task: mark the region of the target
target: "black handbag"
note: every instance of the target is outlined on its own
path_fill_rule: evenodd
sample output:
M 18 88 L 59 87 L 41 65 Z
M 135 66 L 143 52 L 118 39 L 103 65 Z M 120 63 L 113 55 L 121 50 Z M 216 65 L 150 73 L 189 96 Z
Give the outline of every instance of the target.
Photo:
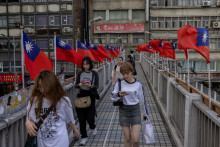
M 100 99 L 100 97 L 96 88 L 95 89 L 91 89 L 91 93 L 92 97 L 98 100 Z
M 121 96 L 120 99 L 118 101 L 114 101 L 113 104 L 113 106 L 123 106 L 123 98 Z M 119 88 L 119 91 L 121 91 L 121 79 L 118 79 L 118 82 L 119 86 L 118 84 Z
M 27 139 L 25 143 L 25 146 L 23 147 L 37 147 L 37 136 L 30 136 L 28 132 L 28 134 Z M 37 132 L 41 125 L 42 123 L 43 125 L 43 122 L 53 109 L 51 106 L 46 112 L 45 114 L 41 116 L 40 120 L 36 123 L 35 124 L 38 129 L 35 131 Z

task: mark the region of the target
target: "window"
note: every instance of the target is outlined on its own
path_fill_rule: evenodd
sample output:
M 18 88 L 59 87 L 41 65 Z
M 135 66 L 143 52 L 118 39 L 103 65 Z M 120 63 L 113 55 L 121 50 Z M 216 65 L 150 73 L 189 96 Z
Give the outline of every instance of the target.
M 94 37 L 94 43 L 97 44 L 105 44 L 106 42 L 105 34 L 95 34 Z
M 48 23 L 47 16 L 45 15 L 37 15 L 36 18 L 36 25 L 39 26 L 47 26 L 47 21 Z
M 194 26 L 193 23 L 193 17 L 188 17 L 187 20 L 187 24 L 193 26 Z
M 178 0 L 172 0 L 172 6 L 177 6 Z
M 178 28 L 178 18 L 172 18 L 172 28 Z
M 34 16 L 24 16 L 24 25 L 34 25 Z
M 144 34 L 133 34 L 133 43 L 136 44 L 144 44 L 145 42 L 145 38 Z
M 165 25 L 164 18 L 160 18 L 159 16 L 158 21 L 158 28 L 164 28 L 165 27 L 164 23 Z
M 220 48 L 220 38 L 218 38 L 217 47 L 219 50 Z
M 0 72 L 3 72 L 3 62 L 0 62 Z
M 205 61 L 195 61 L 195 71 L 207 71 L 207 62 Z
M 3 50 L 8 50 L 8 40 L 4 39 L 3 39 L 1 40 L 0 41 L 0 49 Z
M 166 0 L 158 0 L 158 6 L 165 6 L 164 1 Z
M 145 10 L 132 10 L 132 19 L 145 19 Z
M 150 22 L 151 20 L 151 29 L 156 28 L 157 28 L 157 18 L 151 18 Z
M 151 0 L 150 3 L 151 6 L 157 6 L 157 0 Z
M 3 72 L 9 72 L 10 62 L 6 61 L 3 61 Z
M 16 61 L 15 66 L 15 67 L 14 68 L 14 62 L 15 61 L 11 61 L 11 68 L 12 72 L 15 72 L 14 69 L 15 68 L 16 71 L 17 72 L 21 71 L 22 66 L 21 68 L 21 62 L 20 61 Z
M 62 23 L 63 25 L 68 24 L 73 24 L 72 16 L 64 16 L 66 15 L 62 16 Z
M 34 0 L 23 0 L 23 2 L 34 2 Z
M 110 10 L 109 13 L 109 19 L 112 20 L 128 20 L 128 11 L 126 10 L 117 11 L 113 10 L 115 11 Z
M 216 50 L 217 48 L 217 44 L 216 46 L 217 40 L 218 39 L 210 38 L 210 44 L 209 45 L 211 50 Z
M 201 17 L 195 17 L 195 27 L 201 27 Z
M 110 34 L 110 44 L 114 44 L 117 43 L 118 38 L 121 37 L 123 42 L 124 43 L 128 43 L 128 34 Z
M 171 28 L 171 18 L 165 18 L 165 28 Z
M 183 27 L 185 25 L 186 19 L 185 17 L 180 17 L 179 20 L 179 28 Z
M 49 25 L 60 25 L 60 16 L 49 16 Z
M 7 21 L 6 16 L 0 16 L 0 27 L 6 27 L 7 25 Z
M 93 14 L 94 19 L 96 17 L 101 16 L 103 19 L 104 21 L 106 18 L 106 11 L 94 11 Z
M 48 39 L 37 39 L 37 46 L 41 49 L 48 49 Z
M 8 2 L 19 2 L 19 0 L 8 0 Z
M 20 16 L 9 16 L 9 26 L 14 27 L 20 27 Z
M 216 61 L 216 70 L 219 71 L 220 71 L 220 61 Z
M 202 26 L 202 27 L 206 27 L 207 24 L 209 27 L 209 17 L 203 17 Z

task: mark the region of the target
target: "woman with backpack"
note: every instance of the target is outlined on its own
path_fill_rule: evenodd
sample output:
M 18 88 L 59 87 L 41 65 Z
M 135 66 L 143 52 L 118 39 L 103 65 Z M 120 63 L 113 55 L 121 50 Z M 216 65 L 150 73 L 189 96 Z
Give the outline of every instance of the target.
M 132 56 L 130 55 L 128 55 L 127 60 L 127 62 L 131 63 L 132 67 L 133 65 L 134 71 L 133 75 L 137 75 L 135 66 L 135 62 Z
M 99 77 L 97 72 L 91 69 L 93 69 L 92 59 L 91 61 L 90 57 L 84 57 L 82 61 L 82 71 L 80 71 L 77 75 L 76 79 L 76 83 L 75 87 L 79 89 L 79 93 L 77 95 L 76 104 L 78 100 L 78 106 L 76 105 L 76 110 L 79 121 L 80 127 L 81 136 L 82 140 L 81 139 L 80 145 L 84 145 L 87 143 L 88 139 L 86 128 L 86 121 L 88 122 L 90 129 L 94 130 L 93 131 L 93 135 L 96 135 L 97 133 L 97 129 L 95 123 L 95 117 L 96 113 L 95 104 L 96 99 L 99 99 L 99 97 L 97 93 L 97 91 L 99 84 Z M 88 99 L 90 100 L 85 102 L 91 103 L 85 107 L 84 108 L 80 107 L 80 99 L 84 98 L 83 97 Z M 94 95 L 94 91 L 95 91 L 96 95 Z
M 139 138 L 141 126 L 141 117 L 140 104 L 141 104 L 143 111 L 144 114 L 143 119 L 146 119 L 146 116 L 149 116 L 147 105 L 147 102 L 145 98 L 144 89 L 142 84 L 140 81 L 133 77 L 134 69 L 132 65 L 130 63 L 126 62 L 127 63 L 122 64 L 120 68 L 120 71 L 123 76 L 123 78 L 119 80 L 116 81 L 113 86 L 113 90 L 111 94 L 111 99 L 115 102 L 122 98 L 123 103 L 119 108 L 119 120 L 124 136 L 124 145 L 127 147 L 131 147 L 131 139 L 133 143 L 133 147 L 138 147 L 139 145 Z
M 40 147 L 54 147 L 56 146 L 69 147 L 69 142 L 67 129 L 66 124 L 67 123 L 72 127 L 75 133 L 75 136 L 80 137 L 80 133 L 76 127 L 74 118 L 73 113 L 72 105 L 70 99 L 66 95 L 64 90 L 56 75 L 51 71 L 45 70 L 41 71 L 35 79 L 35 83 L 31 97 L 27 107 L 27 120 L 25 124 L 29 136 L 25 145 L 26 147 L 30 144 Z M 33 136 L 38 136 L 34 138 Z M 35 141 L 37 137 L 37 142 Z
M 123 63 L 123 58 L 122 57 L 118 57 L 118 59 L 117 63 L 112 70 L 112 86 L 113 84 L 115 80 L 115 79 L 122 78 L 122 76 L 120 72 L 120 67 Z

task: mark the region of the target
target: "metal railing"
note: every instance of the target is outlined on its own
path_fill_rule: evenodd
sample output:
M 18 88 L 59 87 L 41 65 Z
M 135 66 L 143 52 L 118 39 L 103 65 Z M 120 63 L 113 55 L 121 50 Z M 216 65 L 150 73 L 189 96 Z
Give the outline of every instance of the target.
M 22 101 L 17 101 L 17 99 L 13 97 L 14 100 L 11 101 L 11 105 L 15 106 L 13 108 L 7 105 L 7 99 L 9 95 L 13 95 L 13 93 L 8 95 L 3 98 L 3 102 L 0 105 L 1 106 L 2 106 L 4 110 L 3 114 L 0 114 L 1 119 L 3 120 L 0 120 L 0 147 L 23 147 L 26 140 L 27 134 L 26 127 L 25 129 L 26 114 L 27 112 L 26 107 L 30 98 L 30 96 L 32 89 L 31 87 L 27 87 L 18 94 L 22 96 Z M 95 70 L 98 72 L 98 73 L 100 81 L 99 84 L 99 88 L 98 90 L 101 98 L 102 98 L 109 88 L 111 84 L 111 75 L 110 77 L 108 73 L 110 73 L 115 64 L 115 60 L 112 61 L 112 62 L 100 67 L 100 68 Z M 73 82 L 69 84 L 64 86 L 65 91 L 67 95 L 70 99 L 72 103 L 73 109 L 75 115 L 74 115 L 76 118 L 75 107 L 75 100 L 77 92 L 77 89 L 75 88 Z M 69 139 L 71 143 L 72 139 L 73 138 L 69 134 Z M 70 134 L 72 133 L 72 129 L 68 129 L 69 133 Z M 14 105 L 14 103 L 16 104 L 18 105 Z
M 220 147 L 220 120 L 219 116 L 215 111 L 211 110 L 208 106 L 204 104 L 204 95 L 202 95 L 200 90 L 199 90 L 194 87 L 190 87 L 192 90 L 188 91 L 187 84 L 182 80 L 161 68 L 157 63 L 153 63 L 152 59 L 148 57 L 143 53 L 141 56 L 141 65 L 148 80 L 157 104 L 158 104 L 170 131 L 170 133 L 178 147 L 184 146 L 185 147 L 208 147 L 206 146 L 215 147 Z M 211 105 L 216 109 L 220 110 L 220 105 Z M 178 81 L 182 81 L 181 83 Z

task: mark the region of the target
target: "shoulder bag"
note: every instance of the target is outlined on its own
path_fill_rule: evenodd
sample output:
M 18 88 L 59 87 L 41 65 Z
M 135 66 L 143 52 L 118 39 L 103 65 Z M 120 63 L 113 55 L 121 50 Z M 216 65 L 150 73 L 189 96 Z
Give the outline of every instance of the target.
M 28 133 L 27 139 L 25 145 L 25 147 L 37 147 L 37 136 L 30 136 Z M 34 124 L 36 125 L 38 129 L 37 128 L 36 133 L 40 127 L 43 123 L 43 122 L 53 109 L 51 106 L 46 112 L 45 114 L 41 116 L 39 121 L 36 123 Z
M 114 101 L 113 104 L 113 106 L 122 106 L 123 104 L 123 98 L 121 96 L 120 99 L 118 101 Z M 118 79 L 119 92 L 120 90 L 121 92 L 121 79 Z

